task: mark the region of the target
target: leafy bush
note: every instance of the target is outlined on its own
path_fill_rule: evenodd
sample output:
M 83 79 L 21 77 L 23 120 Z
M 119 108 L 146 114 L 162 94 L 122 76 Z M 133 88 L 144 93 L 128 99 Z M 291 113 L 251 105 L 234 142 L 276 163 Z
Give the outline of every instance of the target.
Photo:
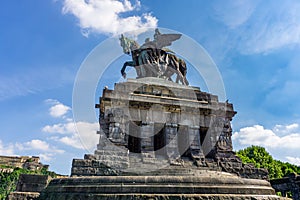
M 16 190 L 17 183 L 19 178 L 20 174 L 33 174 L 48 175 L 52 177 L 56 177 L 58 175 L 54 172 L 49 171 L 45 168 L 37 171 L 31 171 L 26 169 L 20 168 L 14 168 L 12 172 L 10 173 L 4 172 L 0 172 L 0 199 L 5 199 L 7 195 L 11 192 Z M 10 168 L 12 167 L 6 166 L 1 166 L 2 170 L 4 168 Z
M 277 178 L 281 178 L 288 175 L 288 174 L 293 173 L 300 174 L 300 167 L 297 166 L 286 162 L 285 163 L 281 161 L 273 159 L 273 158 L 265 149 L 265 148 L 258 146 L 251 146 L 237 152 L 237 154 L 241 159 L 243 163 L 252 163 L 258 168 L 266 168 L 269 172 L 269 178 L 272 179 Z

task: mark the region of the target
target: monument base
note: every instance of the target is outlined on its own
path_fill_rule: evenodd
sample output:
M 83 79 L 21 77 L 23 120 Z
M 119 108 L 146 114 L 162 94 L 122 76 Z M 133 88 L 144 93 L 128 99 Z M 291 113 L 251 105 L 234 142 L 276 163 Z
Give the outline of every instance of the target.
M 90 176 L 53 179 L 45 190 L 41 194 L 40 199 L 58 200 L 61 199 L 85 199 L 89 200 L 94 199 L 154 199 L 160 200 L 171 199 L 215 199 L 226 200 L 249 199 L 253 200 L 258 199 L 273 200 L 281 199 L 275 193 L 269 182 L 264 180 L 254 179 L 245 179 L 229 173 L 206 170 L 197 170 L 194 175 L 182 176 L 146 176 L 142 175 L 134 176 Z
M 113 91 L 105 87 L 96 107 L 99 111 L 99 142 L 94 154 L 85 155 L 84 159 L 73 159 L 71 174 L 71 178 L 52 179 L 48 186 L 41 194 L 40 199 L 60 200 L 75 199 L 122 199 L 126 200 L 143 199 L 161 200 L 170 199 L 184 199 L 188 200 L 203 199 L 236 200 L 247 199 L 272 200 L 279 199 L 268 181 L 260 179 L 267 179 L 267 174 L 253 166 L 243 164 L 239 158 L 233 153 L 231 139 L 232 131 L 230 122 L 235 114 L 232 104 L 219 101 L 217 96 L 202 91 L 196 87 L 181 85 L 163 79 L 152 77 L 140 79 L 132 79 L 122 83 L 116 83 Z

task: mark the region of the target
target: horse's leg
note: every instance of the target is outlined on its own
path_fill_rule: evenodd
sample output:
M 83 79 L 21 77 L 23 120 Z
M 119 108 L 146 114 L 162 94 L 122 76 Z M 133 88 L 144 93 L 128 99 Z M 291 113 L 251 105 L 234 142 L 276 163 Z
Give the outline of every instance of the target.
M 176 79 L 176 83 L 179 83 L 179 80 L 183 85 L 187 85 L 187 83 L 188 83 L 185 77 L 186 71 L 186 65 L 184 61 L 179 58 L 175 57 L 177 56 L 171 55 L 173 56 L 170 56 L 172 62 L 172 66 L 173 70 L 175 70 L 176 75 L 177 73 Z
M 172 66 L 172 64 L 171 66 L 169 62 L 169 65 L 165 64 L 166 65 L 165 68 L 164 74 L 162 76 L 167 78 L 167 80 L 172 81 L 173 81 L 171 77 L 171 75 L 172 77 L 175 72 L 176 74 L 176 72 Z
M 172 64 L 171 66 L 172 68 L 175 72 L 177 74 L 176 79 L 176 83 L 179 83 L 180 80 L 182 83 L 181 79 L 182 81 L 181 76 L 182 78 L 179 68 L 179 62 L 177 57 L 172 54 L 172 56 L 170 56 L 170 59 Z
M 126 61 L 123 65 L 122 70 L 121 68 L 121 73 L 124 78 L 126 78 L 126 72 L 125 71 L 127 66 L 135 67 L 134 62 L 132 61 Z
M 180 81 L 183 85 L 189 85 L 189 83 L 186 78 L 186 76 L 182 75 L 182 74 L 179 70 L 177 77 L 178 81 L 179 79 Z
M 182 77 L 184 78 L 185 85 L 189 85 L 189 83 L 186 77 L 187 76 Z
M 179 81 L 184 85 L 188 85 L 189 84 L 186 78 L 182 73 L 181 71 L 177 71 L 176 74 L 177 72 L 176 83 L 178 83 Z
M 181 72 L 177 70 L 175 71 L 177 72 L 175 72 L 177 76 L 176 77 L 176 83 L 179 83 L 179 80 L 184 86 L 185 84 L 183 80 L 183 76 Z
M 176 83 L 180 82 L 179 81 L 179 74 L 177 73 L 176 79 Z
M 172 77 L 175 71 L 174 70 L 174 64 L 173 55 L 171 54 L 166 53 L 166 57 L 164 58 L 166 65 L 166 69 L 164 74 L 168 79 L 169 80 L 174 82 L 171 77 L 171 75 Z
M 185 85 L 189 85 L 189 83 L 186 77 L 187 71 L 187 69 L 185 61 L 181 59 L 179 59 L 179 71 L 181 72 L 182 76 L 183 80 L 182 78 L 183 82 L 181 82 Z
M 174 65 L 174 69 L 176 69 L 176 72 L 175 73 L 177 74 L 176 79 L 176 83 L 179 83 L 179 81 L 184 85 L 189 85 L 189 83 L 186 78 L 186 65 L 184 61 L 180 59 L 176 59 L 177 60 L 173 60 Z M 176 58 L 172 58 L 174 59 Z

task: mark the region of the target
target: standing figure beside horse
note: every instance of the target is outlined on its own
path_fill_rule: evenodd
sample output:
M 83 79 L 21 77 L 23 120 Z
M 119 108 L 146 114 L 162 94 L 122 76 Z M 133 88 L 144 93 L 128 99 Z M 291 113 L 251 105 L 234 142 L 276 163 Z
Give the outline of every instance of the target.
M 154 35 L 154 40 L 152 41 L 148 38 L 146 39 L 144 44 L 141 46 L 135 41 L 126 37 L 122 34 L 120 38 L 120 42 L 124 53 L 132 56 L 132 61 L 125 62 L 121 70 L 121 73 L 124 78 L 127 76 L 125 71 L 127 66 L 135 67 L 137 75 L 137 78 L 148 77 L 159 77 L 167 79 L 172 81 L 171 76 L 176 75 L 176 83 L 180 82 L 184 85 L 188 85 L 188 82 L 186 78 L 187 69 L 185 61 L 179 58 L 170 50 L 164 47 L 169 46 L 173 43 L 172 42 L 180 38 L 182 36 L 179 34 L 161 34 L 157 28 Z

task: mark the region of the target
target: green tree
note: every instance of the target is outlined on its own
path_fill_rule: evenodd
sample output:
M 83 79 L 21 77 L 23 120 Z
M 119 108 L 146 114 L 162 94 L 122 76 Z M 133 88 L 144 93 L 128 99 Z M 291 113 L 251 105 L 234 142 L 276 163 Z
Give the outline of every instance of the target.
M 20 174 L 37 174 L 48 175 L 52 177 L 56 177 L 58 175 L 54 172 L 49 171 L 45 168 L 35 171 L 31 171 L 26 169 L 20 168 L 14 168 L 12 172 L 11 173 L 5 172 L 0 172 L 0 200 L 5 199 L 7 195 L 11 192 L 16 190 L 17 183 L 19 178 Z M 5 166 L 0 166 L 0 168 L 11 168 L 13 167 Z
M 300 174 L 300 167 L 297 166 L 289 163 L 284 163 L 278 160 L 273 159 L 273 158 L 265 149 L 265 148 L 258 146 L 252 146 L 238 151 L 237 154 L 241 159 L 243 163 L 251 163 L 255 165 L 255 167 L 260 168 L 264 168 L 268 170 L 269 172 L 269 177 L 270 179 L 279 178 L 286 176 L 291 173 L 295 173 Z
M 27 173 L 33 173 L 28 170 L 23 169 L 19 168 L 15 168 L 12 173 L 5 172 L 1 172 L 0 175 L 0 199 L 5 199 L 5 198 L 10 192 L 15 190 L 18 179 L 20 175 L 20 174 Z

